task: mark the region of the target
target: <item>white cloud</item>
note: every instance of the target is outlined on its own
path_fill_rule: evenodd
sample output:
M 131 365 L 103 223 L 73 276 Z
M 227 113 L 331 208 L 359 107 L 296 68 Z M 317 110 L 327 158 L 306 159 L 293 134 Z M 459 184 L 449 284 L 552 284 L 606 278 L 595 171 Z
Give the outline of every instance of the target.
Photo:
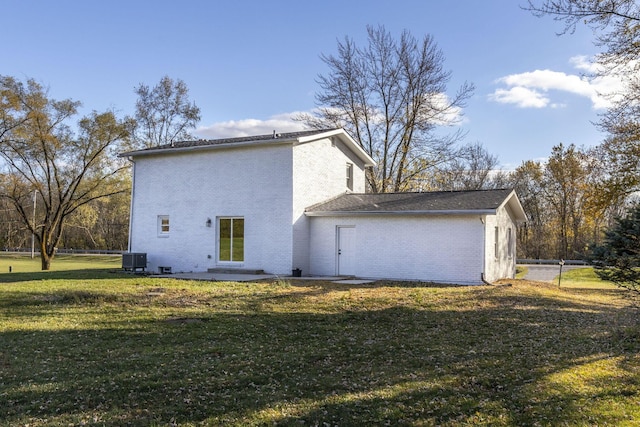
M 522 108 L 543 108 L 549 105 L 550 100 L 538 91 L 532 90 L 525 87 L 513 87 L 509 89 L 497 89 L 494 93 L 490 95 L 490 99 L 499 103 L 512 104 Z
M 557 107 L 561 104 L 551 102 L 552 91 L 565 92 L 590 99 L 593 109 L 606 109 L 612 105 L 611 95 L 620 92 L 623 87 L 623 81 L 621 77 L 612 75 L 593 77 L 594 73 L 601 71 L 602 66 L 584 56 L 575 56 L 570 61 L 575 69 L 588 75 L 571 74 L 550 70 L 540 70 L 510 75 L 497 79 L 496 83 L 504 85 L 507 87 L 496 89 L 493 94 L 489 95 L 489 99 L 500 103 L 513 104 L 523 108 L 534 108 Z
M 576 69 L 582 70 L 590 74 L 594 74 L 602 70 L 602 66 L 596 62 L 592 61 L 588 56 L 578 55 L 570 58 L 569 62 L 574 65 Z
M 464 115 L 462 108 L 456 106 L 447 108 L 452 102 L 446 93 L 437 93 L 431 97 L 430 102 L 434 107 L 434 111 L 441 111 L 432 117 L 433 122 L 437 125 L 442 126 L 454 126 L 464 122 Z
M 198 127 L 194 133 L 198 138 L 211 139 L 241 137 L 272 134 L 274 130 L 277 133 L 295 132 L 309 129 L 302 122 L 294 120 L 295 117 L 313 112 L 291 112 L 275 115 L 266 119 L 251 119 L 233 120 L 214 123 Z M 430 100 L 436 109 L 446 110 L 439 113 L 435 113 L 431 119 L 438 125 L 443 126 L 453 126 L 464 122 L 464 118 L 462 109 L 457 107 L 445 108 L 451 102 L 446 94 L 437 94 Z
M 265 120 L 257 119 L 252 119 L 234 120 L 223 122 L 214 123 L 210 125 L 198 127 L 194 133 L 199 137 L 209 139 L 238 137 L 267 134 L 271 134 L 274 130 L 278 133 L 294 132 L 304 130 L 305 126 L 300 122 L 296 122 L 293 118 L 300 113 L 292 112 L 273 116 Z

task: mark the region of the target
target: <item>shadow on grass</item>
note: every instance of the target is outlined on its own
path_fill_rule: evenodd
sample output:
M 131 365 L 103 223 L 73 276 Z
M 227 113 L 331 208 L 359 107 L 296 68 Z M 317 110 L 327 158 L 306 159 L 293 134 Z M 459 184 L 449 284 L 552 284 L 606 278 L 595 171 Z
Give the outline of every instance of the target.
M 76 280 L 101 279 L 121 277 L 131 277 L 121 270 L 112 268 L 105 268 L 103 269 L 86 269 L 70 270 L 27 272 L 22 272 L 6 273 L 0 274 L 0 283 L 16 283 L 20 282 L 44 280 Z
M 524 296 L 509 300 L 488 291 L 478 299 L 483 305 L 473 310 L 442 309 L 437 311 L 408 307 L 330 313 L 236 312 L 199 311 L 188 318 L 144 318 L 145 309 L 126 305 L 107 316 L 90 317 L 82 328 L 53 331 L 43 330 L 0 333 L 0 400 L 6 402 L 2 421 L 9 425 L 94 422 L 105 426 L 195 423 L 211 425 L 310 425 L 433 424 L 446 425 L 621 424 L 630 415 L 640 417 L 636 404 L 640 390 L 637 330 L 628 334 L 629 320 L 618 310 L 604 306 Z M 561 389 L 550 378 L 588 363 L 615 364 L 616 374 L 602 380 L 594 391 L 583 385 Z M 595 407 L 613 404 L 635 408 L 617 412 L 594 413 Z M 4 311 L 25 309 L 8 301 Z

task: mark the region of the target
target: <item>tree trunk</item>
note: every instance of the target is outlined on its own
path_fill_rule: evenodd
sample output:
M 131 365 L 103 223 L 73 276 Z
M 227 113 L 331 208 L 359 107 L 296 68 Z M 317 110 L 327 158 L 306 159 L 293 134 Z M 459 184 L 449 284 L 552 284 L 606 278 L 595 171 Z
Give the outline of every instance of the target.
M 49 271 L 50 269 L 52 258 L 53 260 L 54 253 L 49 253 L 47 246 L 41 242 L 46 241 L 43 236 L 38 236 L 41 240 L 39 245 L 40 249 L 41 265 L 41 271 Z
M 50 269 L 51 259 L 52 258 L 47 255 L 45 251 L 41 251 L 41 270 L 45 271 L 49 271 Z

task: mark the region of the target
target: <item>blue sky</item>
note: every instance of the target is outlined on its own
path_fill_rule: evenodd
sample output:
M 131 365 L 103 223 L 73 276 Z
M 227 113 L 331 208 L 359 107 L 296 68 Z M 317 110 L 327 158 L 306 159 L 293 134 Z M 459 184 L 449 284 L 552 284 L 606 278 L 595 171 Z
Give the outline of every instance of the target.
M 290 115 L 315 108 L 316 77 L 328 70 L 318 56 L 335 53 L 337 41 L 347 36 L 364 46 L 367 25 L 383 25 L 396 36 L 405 28 L 418 38 L 431 33 L 446 58 L 445 68 L 451 71 L 450 96 L 464 80 L 475 84 L 476 89 L 465 110 L 462 126 L 467 133 L 466 142 L 480 142 L 493 154 L 497 155 L 503 168 L 512 169 L 525 160 L 546 158 L 557 143 L 593 146 L 604 138 L 592 124 L 607 104 L 597 93 L 617 84 L 610 81 L 588 81 L 583 75 L 591 65 L 587 60 L 597 52 L 590 29 L 580 27 L 574 35 L 556 36 L 563 26 L 549 18 L 537 18 L 520 8 L 526 0 L 411 0 L 381 1 L 329 0 L 314 2 L 297 0 L 245 1 L 170 1 L 2 0 L 3 53 L 0 58 L 0 74 L 24 79 L 32 77 L 49 88 L 51 96 L 57 99 L 70 98 L 81 101 L 87 110 L 113 109 L 123 114 L 133 114 L 136 97 L 133 91 L 140 82 L 153 86 L 165 75 L 184 80 L 190 89 L 190 98 L 201 108 L 202 120 L 196 135 L 210 138 L 293 130 Z

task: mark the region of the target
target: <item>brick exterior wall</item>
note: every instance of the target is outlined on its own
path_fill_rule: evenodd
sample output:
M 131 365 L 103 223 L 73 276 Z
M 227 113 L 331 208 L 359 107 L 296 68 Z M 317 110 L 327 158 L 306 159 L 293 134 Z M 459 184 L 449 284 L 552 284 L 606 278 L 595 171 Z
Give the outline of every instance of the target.
M 513 220 L 506 206 L 498 210 L 497 215 L 491 215 L 486 217 L 485 242 L 485 251 L 486 255 L 485 268 L 485 279 L 490 282 L 505 278 L 514 278 L 516 266 L 516 237 L 517 225 Z M 496 257 L 495 235 L 496 226 L 498 229 L 498 236 L 497 255 Z M 509 250 L 509 245 L 511 245 L 511 253 Z M 509 237 L 509 229 L 512 229 Z
M 131 218 L 130 251 L 147 253 L 148 269 L 156 273 L 160 266 L 171 267 L 173 272 L 200 272 L 211 268 L 232 266 L 288 276 L 293 268 L 300 268 L 304 274 L 333 276 L 338 273 L 337 226 L 354 227 L 354 275 L 365 278 L 423 280 L 447 283 L 480 284 L 482 271 L 488 281 L 514 276 L 516 225 L 505 206 L 495 215 L 446 215 L 438 216 L 362 215 L 331 217 L 306 217 L 305 208 L 347 192 L 346 163 L 353 163 L 353 193 L 365 192 L 364 164 L 336 138 L 326 138 L 308 142 L 292 144 L 291 142 L 187 151 L 137 157 L 135 161 Z M 231 264 L 218 261 L 218 221 L 220 217 L 244 217 L 244 262 Z M 158 216 L 168 216 L 170 229 L 167 235 L 158 234 Z M 498 257 L 494 257 L 495 226 L 499 229 Z M 513 251 L 509 257 L 507 235 L 510 227 Z
M 290 275 L 293 268 L 301 268 L 305 274 L 309 272 L 309 245 L 308 220 L 304 215 L 304 208 L 346 192 L 346 163 L 354 163 L 354 191 L 364 192 L 364 169 L 362 163 L 338 141 L 326 138 L 296 145 L 287 142 L 279 144 L 252 145 L 240 148 L 227 148 L 138 157 L 135 161 L 130 241 L 130 252 L 147 252 L 148 270 L 156 273 L 160 266 L 171 267 L 172 272 L 196 272 L 218 267 L 227 267 L 228 263 L 218 262 L 218 218 L 226 216 L 245 218 L 244 262 L 231 265 L 246 269 L 261 269 L 268 273 Z M 159 215 L 169 216 L 170 231 L 166 237 L 158 237 L 157 220 Z M 207 219 L 211 219 L 211 226 L 207 227 Z
M 292 262 L 293 268 L 300 268 L 305 275 L 310 272 L 309 260 L 310 252 L 309 227 L 309 219 L 304 214 L 305 208 L 349 191 L 346 179 L 346 168 L 347 162 L 353 164 L 353 192 L 365 192 L 364 164 L 337 139 L 324 139 L 297 145 L 293 149 L 293 258 Z
M 483 261 L 483 233 L 484 227 L 479 216 L 427 216 L 373 215 L 369 216 L 329 217 L 311 217 L 311 273 L 319 275 L 333 275 L 338 273 L 337 268 L 336 239 L 338 226 L 355 226 L 355 275 L 359 277 L 382 279 L 420 280 L 446 283 L 479 284 Z
M 485 280 L 491 282 L 499 279 L 515 277 L 516 255 L 516 225 L 506 208 L 500 208 L 496 215 L 470 215 L 420 216 L 388 215 L 321 217 L 312 217 L 310 227 L 311 244 L 310 273 L 318 275 L 334 275 L 339 273 L 337 249 L 338 226 L 355 226 L 355 276 L 368 278 L 431 281 L 443 283 L 482 284 L 483 271 Z M 495 255 L 495 230 L 498 226 L 498 256 Z M 512 235 L 509 243 L 509 228 Z
M 269 272 L 282 274 L 291 272 L 292 238 L 291 220 L 292 216 L 292 153 L 290 144 L 217 150 L 202 150 L 195 152 L 137 158 L 135 166 L 130 247 L 131 252 L 147 252 L 149 271 L 157 271 L 159 266 L 170 266 L 173 272 L 205 271 L 209 268 L 222 267 L 227 264 L 217 262 L 218 254 L 217 238 L 218 218 L 222 216 L 244 217 L 245 221 L 244 262 L 235 266 L 250 269 L 263 269 Z M 157 215 L 168 215 L 170 219 L 170 231 L 168 237 L 157 237 Z M 207 227 L 207 219 L 211 219 L 211 226 Z

